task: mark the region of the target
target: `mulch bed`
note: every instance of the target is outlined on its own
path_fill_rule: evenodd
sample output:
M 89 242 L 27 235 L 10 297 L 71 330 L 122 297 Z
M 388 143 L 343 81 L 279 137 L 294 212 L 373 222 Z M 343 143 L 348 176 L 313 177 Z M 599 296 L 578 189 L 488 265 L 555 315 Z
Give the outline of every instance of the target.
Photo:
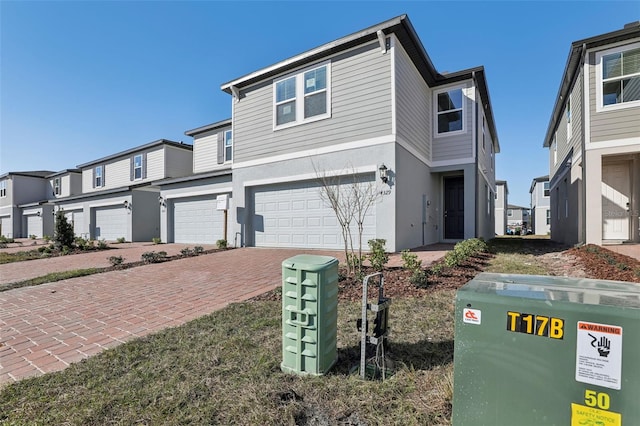
M 606 280 L 612 280 L 634 282 L 640 282 L 640 260 L 614 252 L 605 248 L 596 245 L 591 244 L 577 248 L 572 248 L 566 253 L 577 257 L 590 278 Z

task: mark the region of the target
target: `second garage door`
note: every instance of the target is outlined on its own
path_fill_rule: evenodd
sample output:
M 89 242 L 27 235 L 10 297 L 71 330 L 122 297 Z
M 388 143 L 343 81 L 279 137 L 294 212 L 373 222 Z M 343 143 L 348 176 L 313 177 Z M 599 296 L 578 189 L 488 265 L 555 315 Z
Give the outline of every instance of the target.
M 253 221 L 255 246 L 262 247 L 281 247 L 339 249 L 343 248 L 343 241 L 340 227 L 333 210 L 320 199 L 320 188 L 315 181 L 300 182 L 257 187 L 254 191 L 254 214 Z M 364 222 L 363 243 L 365 249 L 369 239 L 375 238 L 376 225 L 375 214 L 375 204 L 369 210 Z M 357 241 L 357 227 L 354 222 L 352 229 L 354 237 Z M 374 179 L 372 174 L 369 180 Z
M 224 212 L 216 209 L 216 195 L 207 195 L 209 196 L 193 197 L 173 200 L 173 216 L 174 242 L 178 243 L 203 244 L 215 244 L 217 240 L 222 239 L 224 230 Z
M 43 228 L 42 217 L 35 215 L 27 215 L 26 218 L 27 231 L 25 236 L 29 237 L 34 235 L 38 238 L 43 238 Z
M 74 211 L 69 211 L 65 213 L 65 215 L 67 222 L 73 225 L 74 234 L 78 237 L 82 236 L 83 231 L 84 227 L 84 215 L 82 210 L 72 210 Z
M 94 231 L 95 239 L 103 239 L 109 241 L 114 241 L 121 237 L 128 238 L 128 210 L 121 205 L 116 206 L 100 207 L 95 209 L 95 226 Z

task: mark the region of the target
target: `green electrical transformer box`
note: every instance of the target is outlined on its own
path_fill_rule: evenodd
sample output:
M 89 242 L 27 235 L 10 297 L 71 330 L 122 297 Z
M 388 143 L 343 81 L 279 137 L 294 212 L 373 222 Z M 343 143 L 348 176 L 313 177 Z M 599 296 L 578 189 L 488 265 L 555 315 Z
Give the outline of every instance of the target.
M 289 258 L 282 263 L 282 344 L 283 360 L 281 364 L 281 371 L 303 375 L 323 375 L 336 363 L 337 355 L 338 259 L 329 256 L 307 255 L 303 254 Z
M 622 426 L 640 425 L 640 284 L 624 282 L 561 277 L 481 273 L 457 291 L 455 313 L 453 425 L 496 426 Z

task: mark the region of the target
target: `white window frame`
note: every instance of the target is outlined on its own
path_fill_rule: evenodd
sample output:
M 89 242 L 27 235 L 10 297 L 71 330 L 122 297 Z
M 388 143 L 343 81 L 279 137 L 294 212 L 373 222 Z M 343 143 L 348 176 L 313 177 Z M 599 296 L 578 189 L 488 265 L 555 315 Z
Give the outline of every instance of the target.
M 225 163 L 230 162 L 233 160 L 233 137 L 232 130 L 228 130 L 224 132 L 223 140 L 224 160 Z M 229 155 L 227 155 L 227 151 L 229 148 Z
M 142 154 L 138 154 L 133 157 L 133 177 L 134 181 L 141 180 L 144 178 L 143 173 L 144 164 L 143 166 L 144 159 L 144 157 Z M 136 164 L 136 159 L 140 157 L 140 162 L 138 167 Z M 135 175 L 137 174 L 136 173 L 139 169 L 139 177 Z
M 451 86 L 434 91 L 433 96 L 433 102 L 434 122 L 433 126 L 434 132 L 434 138 L 441 138 L 467 133 L 466 118 L 467 101 L 466 92 L 466 85 L 457 85 L 455 86 Z M 439 133 L 438 130 L 438 116 L 445 113 L 457 111 L 459 109 L 455 109 L 444 111 L 438 111 L 438 94 L 449 92 L 461 89 L 462 97 L 462 105 L 460 109 L 462 116 L 462 126 L 461 130 Z
M 332 106 L 331 95 L 331 61 L 324 61 L 305 68 L 281 77 L 275 80 L 272 85 L 273 97 L 272 96 L 273 114 L 273 130 L 278 130 L 326 119 L 331 117 Z M 304 117 L 304 98 L 324 91 L 326 94 L 326 113 L 320 114 L 307 118 Z M 304 74 L 326 66 L 326 87 L 308 94 L 304 94 Z M 291 102 L 295 101 L 295 112 L 296 120 L 278 125 L 277 122 L 277 105 L 285 103 Z M 277 103 L 277 84 L 290 78 L 295 78 L 295 97 Z
M 507 216 L 509 217 L 513 217 L 513 209 L 507 209 Z
M 485 127 L 485 118 L 483 115 L 482 122 L 482 149 L 484 153 L 486 151 L 485 144 L 486 146 L 485 138 L 486 140 Z
M 609 55 L 640 48 L 640 42 L 626 45 L 613 48 L 602 51 L 596 52 L 596 112 L 609 111 L 636 107 L 640 106 L 640 100 L 628 102 L 625 102 L 603 106 L 603 83 L 605 82 L 603 79 L 603 57 Z M 618 80 L 625 77 L 632 76 L 640 76 L 640 73 L 634 73 L 611 79 L 607 81 Z
M 0 198 L 5 198 L 7 195 L 6 182 L 8 181 L 4 180 L 2 181 L 0 181 Z
M 61 179 L 58 177 L 57 177 L 53 179 L 53 189 L 54 195 L 61 195 Z
M 547 199 L 550 195 L 550 182 L 546 181 L 548 182 L 543 182 L 543 197 L 547 197 Z
M 546 225 L 550 225 L 551 223 L 551 211 L 550 209 L 546 209 Z
M 558 132 L 554 133 L 554 138 L 552 143 L 553 157 L 553 164 L 554 166 L 557 165 L 557 133 Z
M 104 172 L 104 167 L 103 165 L 99 165 L 94 168 L 94 187 L 99 188 L 104 187 L 104 178 L 103 180 Z

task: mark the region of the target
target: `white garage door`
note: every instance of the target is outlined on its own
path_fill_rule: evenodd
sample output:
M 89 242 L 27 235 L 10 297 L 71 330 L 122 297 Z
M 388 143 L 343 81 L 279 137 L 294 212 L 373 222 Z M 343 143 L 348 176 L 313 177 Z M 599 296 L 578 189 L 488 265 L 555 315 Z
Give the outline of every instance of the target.
M 81 237 L 84 231 L 84 215 L 82 210 L 76 210 L 72 211 L 65 212 L 65 215 L 67 222 L 73 225 L 74 234 L 78 237 Z
M 256 247 L 288 247 L 338 249 L 343 249 L 343 241 L 339 224 L 336 218 L 334 211 L 323 202 L 320 197 L 320 190 L 315 181 L 304 181 L 306 182 L 291 183 L 257 187 L 254 191 L 254 212 L 253 223 Z M 374 204 L 370 209 L 364 222 L 363 243 L 365 249 L 369 239 L 375 238 L 376 221 Z M 354 222 L 353 228 L 353 234 L 357 239 L 357 227 Z
M 120 204 L 116 206 L 102 207 L 95 209 L 95 239 L 103 239 L 109 241 L 114 241 L 121 237 L 128 238 L 127 226 L 128 220 L 128 211 Z
M 10 215 L 5 217 L 0 217 L 0 235 L 5 236 L 3 237 L 11 238 L 13 237 L 13 233 L 11 223 L 11 219 Z
M 38 238 L 42 238 L 43 234 L 43 230 L 42 217 L 35 215 L 27 215 L 27 229 L 26 236 L 31 237 L 29 236 L 34 235 Z
M 224 226 L 224 212 L 216 210 L 216 202 L 215 195 L 193 197 L 173 200 L 173 210 L 174 242 L 179 243 L 186 243 L 215 244 L 216 241 L 223 238 Z

